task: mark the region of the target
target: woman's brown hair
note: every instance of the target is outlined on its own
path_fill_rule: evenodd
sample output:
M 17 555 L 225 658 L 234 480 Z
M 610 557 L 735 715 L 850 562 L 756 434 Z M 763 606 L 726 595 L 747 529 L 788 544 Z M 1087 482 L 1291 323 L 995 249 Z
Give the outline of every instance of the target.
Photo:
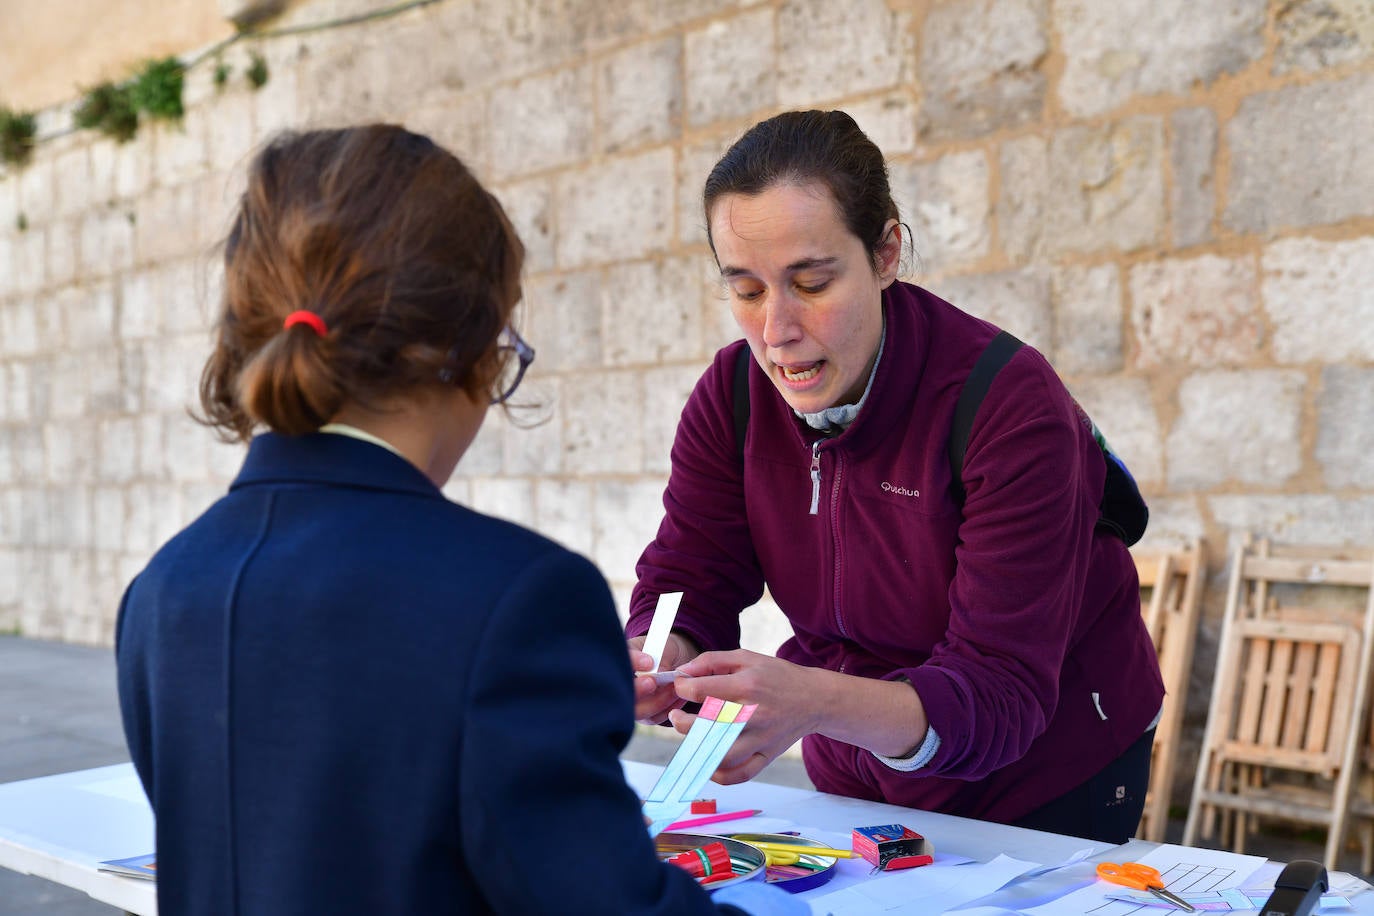
M 787 111 L 756 124 L 728 149 L 709 174 L 702 194 L 708 241 L 715 248 L 709 232 L 712 209 L 721 197 L 732 194 L 755 196 L 778 184 L 822 183 L 830 192 L 849 231 L 876 257 L 887 236 L 887 221 L 901 219 L 891 193 L 886 163 L 880 150 L 845 111 Z
M 497 339 L 518 299 L 523 247 L 500 205 L 457 158 L 424 137 L 394 125 L 279 134 L 255 157 L 225 248 L 225 285 L 215 348 L 203 371 L 200 386 L 203 421 L 230 439 L 248 440 L 259 423 L 285 435 L 312 432 L 329 421 L 348 401 L 374 406 L 390 396 L 448 382 L 484 400 L 499 371 Z M 283 328 L 284 319 L 297 309 L 314 312 L 327 328 L 322 336 L 307 324 Z

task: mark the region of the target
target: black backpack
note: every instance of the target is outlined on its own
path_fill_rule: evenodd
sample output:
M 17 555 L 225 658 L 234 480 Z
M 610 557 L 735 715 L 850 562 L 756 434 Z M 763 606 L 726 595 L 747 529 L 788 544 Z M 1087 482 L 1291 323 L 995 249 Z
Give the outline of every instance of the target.
M 956 501 L 962 506 L 965 495 L 962 484 L 962 470 L 968 438 L 976 414 L 994 378 L 1024 344 L 1007 331 L 1000 331 L 980 355 L 964 384 L 952 419 L 948 455 Z M 1128 546 L 1135 544 L 1144 534 L 1148 521 L 1148 508 L 1132 476 L 1122 460 L 1112 451 L 1097 426 L 1075 401 L 1074 405 L 1080 418 L 1089 428 L 1103 455 L 1106 466 L 1106 476 L 1097 525 L 1120 538 Z M 744 441 L 750 412 L 748 370 L 753 355 L 747 346 L 739 352 L 735 367 L 733 391 L 734 423 L 738 460 L 743 463 Z

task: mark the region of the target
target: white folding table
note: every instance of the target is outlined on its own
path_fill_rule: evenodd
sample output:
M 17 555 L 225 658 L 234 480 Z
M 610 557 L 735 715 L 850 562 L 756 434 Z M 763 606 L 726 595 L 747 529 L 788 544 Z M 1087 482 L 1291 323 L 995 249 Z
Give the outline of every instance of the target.
M 35 875 L 87 892 L 92 898 L 140 916 L 155 916 L 157 909 L 154 882 L 100 873 L 96 866 L 103 860 L 132 857 L 154 851 L 153 817 L 131 763 L 0 784 L 0 866 Z M 729 786 L 707 785 L 720 810 L 757 809 L 792 823 L 844 835 L 855 826 L 902 822 L 932 839 L 938 851 L 985 862 L 1000 854 L 1044 865 L 1055 865 L 1087 849 L 1091 857 L 1130 861 L 1147 854 L 1156 845 L 1137 840 L 1120 847 L 1076 838 L 830 795 L 808 790 L 757 782 Z M 662 766 L 625 761 L 626 780 L 643 796 L 662 772 Z M 1354 912 L 1374 916 L 1374 892 L 1356 897 Z M 828 892 L 825 885 L 802 894 L 802 899 L 818 897 Z M 711 831 L 731 832 L 731 823 L 712 824 Z M 1015 897 L 1014 887 L 1006 904 L 1010 909 Z M 1053 873 L 1036 880 L 1054 882 Z

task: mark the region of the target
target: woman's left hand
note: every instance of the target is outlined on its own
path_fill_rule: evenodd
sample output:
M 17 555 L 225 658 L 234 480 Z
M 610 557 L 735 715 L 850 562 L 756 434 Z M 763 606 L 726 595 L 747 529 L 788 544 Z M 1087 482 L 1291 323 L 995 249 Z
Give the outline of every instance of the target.
M 715 782 L 726 785 L 745 782 L 754 776 L 802 737 L 818 730 L 820 723 L 816 682 L 832 672 L 801 666 L 770 656 L 742 649 L 703 653 L 680 668 L 692 677 L 678 679 L 675 684 L 678 695 L 687 701 L 700 702 L 710 697 L 747 704 L 757 704 L 757 708 L 712 777 Z M 671 724 L 681 733 L 688 733 L 696 717 L 679 709 L 670 713 Z

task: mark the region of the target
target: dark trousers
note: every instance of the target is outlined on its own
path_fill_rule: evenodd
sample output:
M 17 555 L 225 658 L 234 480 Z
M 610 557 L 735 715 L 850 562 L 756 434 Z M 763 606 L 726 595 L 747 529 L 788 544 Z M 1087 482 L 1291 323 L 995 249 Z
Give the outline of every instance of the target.
M 1151 752 L 1155 731 L 1151 728 L 1117 758 L 1087 781 L 1015 822 L 1017 826 L 1118 844 L 1131 839 L 1138 827 L 1143 810 L 1150 772 Z

